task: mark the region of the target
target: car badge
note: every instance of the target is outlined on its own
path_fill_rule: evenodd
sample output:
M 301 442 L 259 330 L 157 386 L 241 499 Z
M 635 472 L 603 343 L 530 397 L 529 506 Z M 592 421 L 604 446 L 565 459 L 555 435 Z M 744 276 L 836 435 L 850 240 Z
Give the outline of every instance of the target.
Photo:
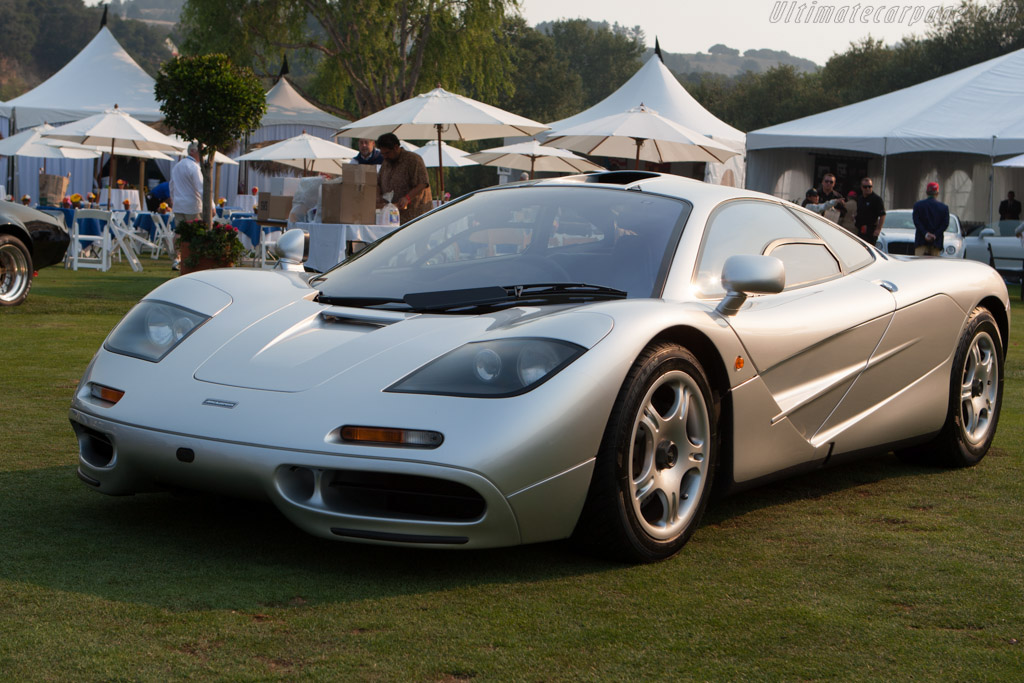
M 207 399 L 203 401 L 202 405 L 209 406 L 213 406 L 231 409 L 237 405 L 237 402 L 215 399 Z

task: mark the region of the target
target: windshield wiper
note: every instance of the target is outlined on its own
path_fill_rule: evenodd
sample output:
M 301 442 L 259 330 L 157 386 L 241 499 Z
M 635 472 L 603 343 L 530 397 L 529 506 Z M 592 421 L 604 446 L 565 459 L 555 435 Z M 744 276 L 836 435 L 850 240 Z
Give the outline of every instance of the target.
M 403 300 L 410 308 L 420 311 L 451 311 L 463 309 L 495 308 L 507 306 L 515 306 L 533 303 L 542 304 L 580 303 L 589 301 L 623 299 L 627 297 L 627 292 L 609 287 L 582 283 L 538 283 L 506 286 L 497 286 L 405 294 Z
M 377 297 L 336 297 L 328 296 L 320 292 L 315 299 L 316 302 L 329 305 L 333 305 L 357 307 L 367 307 L 378 306 L 388 304 L 402 304 L 406 302 L 399 298 Z

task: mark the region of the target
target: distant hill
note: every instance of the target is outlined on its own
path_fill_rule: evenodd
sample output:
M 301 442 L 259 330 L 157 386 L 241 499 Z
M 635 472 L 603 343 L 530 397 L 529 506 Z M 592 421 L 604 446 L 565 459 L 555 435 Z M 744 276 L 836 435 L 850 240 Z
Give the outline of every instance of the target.
M 736 76 L 748 71 L 760 73 L 778 65 L 791 65 L 799 72 L 812 72 L 818 70 L 818 65 L 812 61 L 791 55 L 787 52 L 767 49 L 756 49 L 748 50 L 741 54 L 739 50 L 720 44 L 710 47 L 707 53 L 670 53 L 662 50 L 663 60 L 666 66 L 675 73 L 682 75 L 694 73 L 714 73 L 729 76 Z M 645 54 L 645 59 L 654 51 L 649 49 Z
M 760 73 L 778 65 L 791 65 L 799 72 L 812 72 L 818 70 L 818 65 L 812 61 L 791 55 L 787 52 L 767 49 L 750 49 L 741 54 L 739 50 L 721 44 L 717 44 L 710 47 L 706 53 L 673 53 L 662 51 L 664 64 L 673 72 L 680 75 L 707 73 L 714 73 L 729 76 L 736 76 L 748 71 Z M 588 25 L 594 30 L 607 29 L 617 34 L 645 39 L 643 31 L 638 27 L 627 27 L 616 23 L 611 25 L 604 21 L 587 20 Z M 534 28 L 543 33 L 550 33 L 552 22 L 540 22 Z M 648 49 L 644 55 L 644 61 L 653 53 L 653 49 Z

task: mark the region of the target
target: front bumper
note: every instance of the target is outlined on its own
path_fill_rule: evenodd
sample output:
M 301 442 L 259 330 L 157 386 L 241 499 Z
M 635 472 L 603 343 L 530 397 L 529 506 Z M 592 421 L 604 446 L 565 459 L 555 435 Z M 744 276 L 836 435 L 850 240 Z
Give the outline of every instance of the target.
M 115 496 L 177 487 L 272 501 L 295 525 L 319 537 L 383 544 L 467 548 L 509 546 L 524 542 L 513 504 L 485 477 L 468 470 L 396 459 L 379 459 L 265 447 L 255 444 L 208 439 L 119 423 L 72 407 L 69 417 L 79 442 L 79 478 L 98 491 Z M 522 502 L 533 504 L 571 479 L 589 475 L 588 467 L 582 472 L 570 472 L 529 490 Z

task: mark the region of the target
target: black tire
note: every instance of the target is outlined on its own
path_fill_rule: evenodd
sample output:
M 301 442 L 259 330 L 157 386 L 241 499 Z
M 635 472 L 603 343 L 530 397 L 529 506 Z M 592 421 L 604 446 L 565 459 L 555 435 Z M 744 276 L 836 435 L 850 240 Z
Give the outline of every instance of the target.
M 0 234 L 0 306 L 15 306 L 21 304 L 27 296 L 32 286 L 33 269 L 32 258 L 28 249 L 20 239 L 8 234 Z
M 973 311 L 957 346 L 951 374 L 949 402 L 946 421 L 940 433 L 931 442 L 897 453 L 901 458 L 912 463 L 957 468 L 973 466 L 985 456 L 995 435 L 1001 408 L 1004 354 L 999 331 L 992 314 L 986 309 L 979 307 Z
M 680 550 L 696 529 L 708 502 L 717 465 L 719 445 L 718 422 L 719 411 L 705 373 L 695 355 L 675 344 L 661 342 L 650 345 L 635 361 L 619 393 L 603 437 L 588 495 L 573 537 L 589 551 L 615 559 L 636 562 L 651 562 L 668 558 Z

